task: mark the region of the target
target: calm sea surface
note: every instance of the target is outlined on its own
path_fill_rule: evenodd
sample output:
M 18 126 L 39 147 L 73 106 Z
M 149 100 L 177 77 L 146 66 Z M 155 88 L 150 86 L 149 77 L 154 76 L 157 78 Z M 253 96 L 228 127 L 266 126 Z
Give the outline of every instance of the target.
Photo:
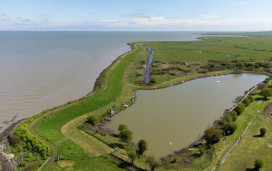
M 193 40 L 200 35 L 192 32 L 0 32 L 0 133 L 10 124 L 18 120 L 40 112 L 45 109 L 53 107 L 81 97 L 92 91 L 93 85 L 102 70 L 111 64 L 111 62 L 121 54 L 131 49 L 125 43 L 137 41 L 182 40 Z

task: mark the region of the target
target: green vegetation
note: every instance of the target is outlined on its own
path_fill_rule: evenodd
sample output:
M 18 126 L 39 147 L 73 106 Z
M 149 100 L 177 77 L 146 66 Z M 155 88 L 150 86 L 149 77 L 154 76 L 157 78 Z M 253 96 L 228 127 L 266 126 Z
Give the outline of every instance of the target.
M 212 127 L 207 129 L 206 129 L 204 133 L 204 138 L 207 142 L 209 144 L 214 144 L 218 142 L 222 136 L 222 131 L 218 129 Z
M 255 162 L 254 167 L 255 170 L 259 170 L 263 167 L 264 163 L 262 160 L 257 159 Z
M 97 117 L 95 116 L 90 115 L 88 118 L 88 122 L 92 124 L 92 125 L 96 125 L 98 122 L 99 121 Z
M 125 129 L 128 129 L 126 125 L 122 124 L 120 124 L 118 128 L 119 131 L 121 131 Z
M 139 140 L 138 145 L 137 143 L 138 149 L 137 153 L 138 151 L 138 156 L 144 155 L 143 154 L 148 148 L 147 142 L 144 140 Z
M 271 148 L 272 136 L 271 132 L 267 131 L 263 138 L 255 138 L 256 133 L 262 126 L 267 130 L 272 130 L 271 122 L 258 112 L 271 101 L 271 81 L 268 79 L 239 104 L 233 111 L 227 112 L 217 126 L 209 128 L 203 133 L 208 145 L 204 143 L 197 148 L 185 151 L 175 155 L 167 161 L 167 165 L 160 167 L 153 157 L 137 158 L 135 148 L 130 144 L 132 133 L 125 125 L 119 126 L 121 142 L 119 138 L 112 137 L 96 127 L 96 123 L 110 115 L 109 111 L 118 112 L 135 101 L 134 92 L 138 89 L 147 89 L 160 88 L 192 79 L 221 74 L 251 72 L 265 74 L 271 73 L 272 61 L 272 34 L 248 34 L 248 37 L 210 37 L 206 40 L 202 40 L 187 42 L 144 42 L 155 51 L 154 61 L 152 65 L 150 84 L 144 84 L 142 78 L 145 68 L 146 59 L 149 53 L 140 43 L 134 43 L 135 50 L 122 56 L 109 67 L 98 80 L 100 85 L 94 93 L 90 95 L 37 115 L 28 119 L 14 131 L 16 143 L 8 148 L 21 161 L 21 170 L 24 166 L 35 169 L 41 165 L 40 161 L 46 159 L 51 153 L 51 157 L 41 170 L 83 170 L 90 167 L 96 170 L 121 170 L 118 166 L 121 162 L 131 162 L 135 167 L 153 170 L 157 168 L 162 170 L 167 169 L 210 170 L 239 137 L 246 126 L 253 117 L 257 116 L 250 127 L 239 145 L 239 150 L 232 152 L 224 165 L 220 166 L 220 170 L 230 170 L 234 168 L 241 170 L 253 167 L 254 160 L 252 156 L 260 157 L 266 164 L 262 166 L 266 169 L 271 167 L 269 158 L 272 153 Z M 147 148 L 147 143 L 138 143 L 138 155 L 142 155 Z M 222 133 L 229 134 L 222 142 Z M 265 97 L 267 101 L 263 101 L 261 97 Z M 118 144 L 122 149 L 117 148 Z M 38 138 L 31 134 L 35 134 Z
M 25 121 L 21 124 L 19 126 L 13 133 L 14 133 L 14 137 L 12 137 L 12 141 L 11 144 L 13 148 L 10 149 L 12 153 L 16 153 L 16 160 L 20 161 L 20 167 L 32 167 L 30 168 L 37 166 L 32 163 L 40 163 L 37 165 L 40 166 L 41 160 L 45 160 L 50 154 L 50 149 L 48 145 L 47 145 L 36 137 L 32 135 L 29 131 L 27 127 L 31 122 L 39 116 L 40 115 L 36 115 L 31 117 Z M 31 163 L 33 164 L 26 165 L 30 162 L 33 162 Z
M 265 128 L 261 128 L 260 131 L 260 137 L 264 137 L 266 133 L 266 129 Z
M 268 97 L 272 96 L 272 89 L 268 88 L 263 88 L 265 89 L 261 89 L 263 90 L 259 93 L 263 96 L 264 96 L 265 100 L 266 99 L 267 101 Z
M 235 107 L 234 111 L 236 111 L 238 115 L 241 115 L 245 109 L 245 107 L 244 103 L 240 103 Z
M 122 141 L 126 143 L 129 143 L 132 139 L 132 132 L 131 131 L 127 129 L 122 129 L 124 130 L 121 130 L 119 135 L 121 140 Z
M 148 156 L 146 160 L 149 164 L 151 169 L 151 171 L 154 171 L 156 167 L 157 168 L 159 165 L 159 164 L 155 159 L 154 157 L 150 156 L 149 157 Z

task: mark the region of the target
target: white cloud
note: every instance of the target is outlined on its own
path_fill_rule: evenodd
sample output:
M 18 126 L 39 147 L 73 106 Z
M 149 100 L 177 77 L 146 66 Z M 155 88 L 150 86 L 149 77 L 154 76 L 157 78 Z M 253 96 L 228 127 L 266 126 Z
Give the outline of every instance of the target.
M 220 27 L 221 28 L 226 28 L 224 29 L 233 28 L 240 28 L 246 30 L 250 30 L 250 28 L 254 28 L 255 30 L 258 26 L 262 26 L 263 27 L 259 29 L 262 30 L 262 28 L 266 28 L 272 25 L 272 21 L 264 19 L 263 20 L 257 19 L 235 19 L 231 18 L 227 19 L 223 19 L 217 16 L 210 15 L 206 15 L 202 17 L 205 19 L 184 19 L 175 17 L 169 18 L 160 16 L 140 18 L 132 18 L 132 19 L 128 21 L 122 20 L 102 20 L 97 24 L 104 27 L 118 27 L 141 28 L 162 28 L 160 27 L 182 28 L 186 27 L 187 28 L 210 28 L 210 30 L 215 30 Z
M 252 4 L 252 2 L 250 1 L 242 1 L 240 2 L 236 2 L 232 3 L 232 6 L 237 7 L 244 6 Z

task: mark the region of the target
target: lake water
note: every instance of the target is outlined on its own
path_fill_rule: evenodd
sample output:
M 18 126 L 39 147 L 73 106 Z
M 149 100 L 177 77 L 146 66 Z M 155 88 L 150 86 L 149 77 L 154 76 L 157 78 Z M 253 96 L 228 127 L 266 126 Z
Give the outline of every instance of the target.
M 243 95 L 245 91 L 263 81 L 267 77 L 262 75 L 243 74 L 241 75 L 229 75 L 204 78 L 199 79 L 183 83 L 183 84 L 159 90 L 140 90 L 136 92 L 137 98 L 136 103 L 127 109 L 114 116 L 111 122 L 106 123 L 106 127 L 112 129 L 117 133 L 119 124 L 126 124 L 133 133 L 133 141 L 137 143 L 140 139 L 144 139 L 148 142 L 149 148 L 147 154 L 152 155 L 158 158 L 162 157 L 175 151 L 187 146 L 199 138 L 207 127 L 212 125 L 215 120 L 220 118 L 223 114 L 225 109 L 231 108 L 234 104 L 235 97 Z
M 191 32 L 2 32 L 0 34 L 0 133 L 13 122 L 40 112 L 45 109 L 53 107 L 81 97 L 92 91 L 94 82 L 102 70 L 111 64 L 112 60 L 131 49 L 125 44 L 128 42 L 141 41 L 170 40 L 192 40 L 201 35 Z

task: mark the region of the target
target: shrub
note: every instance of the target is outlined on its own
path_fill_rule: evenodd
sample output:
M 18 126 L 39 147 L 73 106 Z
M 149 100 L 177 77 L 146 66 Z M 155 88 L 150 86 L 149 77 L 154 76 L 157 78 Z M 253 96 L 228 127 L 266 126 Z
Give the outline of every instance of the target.
M 220 127 L 221 126 L 227 123 L 232 122 L 233 122 L 233 120 L 230 115 L 228 115 L 224 116 L 219 122 Z
M 266 133 L 266 129 L 265 128 L 261 128 L 260 131 L 260 136 L 263 137 L 264 137 Z
M 210 71 L 206 70 L 208 69 L 202 69 L 198 70 L 198 73 L 202 73 L 205 74 Z
M 262 160 L 256 159 L 258 160 L 255 160 L 254 168 L 257 170 L 258 170 L 263 167 L 264 163 Z
M 265 88 L 261 90 L 260 95 L 264 96 L 266 100 L 267 98 L 268 100 L 268 97 L 272 96 L 272 89 L 268 88 Z
M 222 131 L 218 129 L 211 127 L 207 129 L 206 129 L 204 133 L 204 138 L 207 142 L 209 144 L 214 144 L 218 142 L 222 136 Z
M 266 88 L 266 84 L 262 83 L 260 84 L 259 84 L 257 88 L 260 90 L 264 90 L 262 89 Z
M 236 124 L 233 122 L 227 122 L 229 123 L 224 123 L 221 127 L 221 128 L 224 132 L 228 132 L 229 131 L 228 135 L 229 134 L 232 134 L 236 129 L 237 128 L 237 124 Z
M 254 101 L 254 99 L 250 94 L 247 98 L 252 102 Z
M 126 125 L 124 124 L 120 124 L 118 128 L 119 131 L 126 129 L 128 129 Z
M 98 118 L 92 115 L 90 115 L 87 119 L 87 121 L 93 125 L 96 125 L 98 122 Z
M 226 114 L 226 115 L 230 117 L 232 120 L 233 121 L 235 121 L 236 120 L 238 115 L 236 111 L 231 111 Z
M 147 157 L 146 161 L 148 162 L 151 168 L 151 171 L 154 171 L 157 166 L 158 168 L 159 164 L 155 159 L 154 157 L 150 156 L 148 157 Z
M 198 146 L 198 147 L 200 155 L 201 156 L 205 153 L 206 149 L 205 145 L 203 144 L 201 145 Z
M 245 106 L 243 103 L 239 103 L 235 108 L 234 111 L 236 111 L 238 115 L 242 114 L 243 110 L 244 112 Z
M 246 106 L 250 106 L 248 105 L 252 102 L 251 101 L 249 98 L 247 98 L 245 99 L 244 99 L 242 103 Z

